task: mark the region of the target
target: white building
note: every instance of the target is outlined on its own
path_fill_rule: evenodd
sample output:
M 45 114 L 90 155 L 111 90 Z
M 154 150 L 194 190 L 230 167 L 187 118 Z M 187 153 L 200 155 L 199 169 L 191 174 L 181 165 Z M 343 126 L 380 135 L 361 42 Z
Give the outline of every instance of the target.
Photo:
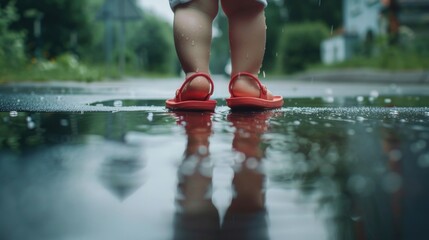
M 391 0 L 343 0 L 343 32 L 341 35 L 333 36 L 321 43 L 321 50 L 322 62 L 326 64 L 330 64 L 343 61 L 352 57 L 355 52 L 357 47 L 365 40 L 380 35 L 386 34 L 388 23 L 385 17 L 381 14 L 384 8 L 390 4 Z M 411 30 L 413 33 L 424 33 L 429 34 L 429 0 L 397 0 L 401 10 L 399 16 L 399 21 L 405 29 Z
M 321 49 L 322 62 L 326 64 L 330 64 L 343 61 L 352 57 L 359 42 L 364 41 L 367 37 L 382 34 L 386 28 L 386 24 L 383 20 L 380 15 L 382 8 L 382 4 L 380 0 L 343 0 L 343 6 L 344 32 L 340 35 L 332 37 L 322 42 Z

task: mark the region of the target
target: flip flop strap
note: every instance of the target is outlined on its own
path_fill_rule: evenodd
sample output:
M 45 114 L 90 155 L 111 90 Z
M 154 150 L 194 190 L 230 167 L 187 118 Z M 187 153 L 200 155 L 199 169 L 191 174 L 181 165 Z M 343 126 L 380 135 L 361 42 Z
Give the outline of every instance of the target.
M 205 78 L 209 81 L 210 85 L 210 92 L 209 92 L 204 100 L 208 100 L 213 93 L 214 89 L 214 84 L 209 74 L 198 72 L 193 74 L 187 78 L 185 80 L 181 87 L 176 91 L 176 101 L 178 102 L 182 101 L 181 98 L 182 93 L 185 88 L 187 85 L 189 83 L 197 77 L 201 77 L 200 76 Z
M 238 79 L 239 77 L 243 76 L 248 77 L 255 81 L 257 84 L 260 90 L 260 94 L 259 98 L 264 99 L 268 99 L 268 95 L 267 93 L 268 91 L 266 86 L 261 83 L 259 79 L 252 74 L 247 72 L 239 72 L 231 78 L 229 85 L 229 90 L 231 97 L 235 97 L 234 93 L 233 92 L 233 86 Z

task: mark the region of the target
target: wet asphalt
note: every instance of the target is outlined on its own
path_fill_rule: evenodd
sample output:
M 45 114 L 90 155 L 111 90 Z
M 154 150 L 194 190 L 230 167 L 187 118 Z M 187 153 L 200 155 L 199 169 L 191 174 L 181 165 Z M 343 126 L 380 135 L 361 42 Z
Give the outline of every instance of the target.
M 137 111 L 146 110 L 150 107 L 163 108 L 162 100 L 173 97 L 175 90 L 180 87 L 182 79 L 178 77 L 163 79 L 137 78 L 128 78 L 116 81 L 104 81 L 91 83 L 65 82 L 54 81 L 42 83 L 9 83 L 0 85 L 0 111 L 63 112 Z M 386 77 L 378 79 L 356 81 L 340 80 L 330 81 L 318 76 L 305 80 L 295 80 L 272 77 L 262 78 L 263 83 L 276 95 L 281 95 L 285 98 L 314 98 L 319 97 L 326 98 L 349 97 L 376 97 L 385 95 L 392 96 L 425 96 L 429 94 L 429 84 L 415 79 L 410 80 L 405 77 L 401 79 L 396 78 L 389 82 Z M 218 106 L 222 107 L 225 103 L 221 100 L 228 97 L 228 82 L 226 76 L 213 76 L 215 84 L 214 98 L 220 100 Z M 159 100 L 158 106 L 126 106 L 119 104 L 111 106 L 106 106 L 95 103 L 117 100 Z

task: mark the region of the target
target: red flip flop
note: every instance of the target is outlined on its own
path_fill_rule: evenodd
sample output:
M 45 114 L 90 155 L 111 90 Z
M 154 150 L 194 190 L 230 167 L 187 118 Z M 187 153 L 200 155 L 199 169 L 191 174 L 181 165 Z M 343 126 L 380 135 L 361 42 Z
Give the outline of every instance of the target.
M 269 100 L 267 94 L 268 90 L 267 90 L 266 86 L 261 83 L 258 78 L 251 74 L 246 72 L 240 72 L 232 77 L 229 86 L 229 90 L 231 97 L 226 100 L 228 106 L 232 109 L 248 109 L 257 110 L 270 109 L 281 108 L 284 102 L 282 96 L 273 96 L 273 100 Z M 237 80 L 241 76 L 245 76 L 250 78 L 256 82 L 260 90 L 260 97 L 238 97 L 234 95 L 232 87 Z
M 216 101 L 209 99 L 212 94 L 214 90 L 214 86 L 213 82 L 211 78 L 208 74 L 202 73 L 194 73 L 186 79 L 180 88 L 176 91 L 176 95 L 174 99 L 170 99 L 166 100 L 166 107 L 172 110 L 177 110 L 198 111 L 214 111 L 216 105 Z M 194 79 L 200 76 L 205 77 L 209 81 L 210 85 L 210 91 L 207 95 L 204 100 L 182 100 L 184 87 Z

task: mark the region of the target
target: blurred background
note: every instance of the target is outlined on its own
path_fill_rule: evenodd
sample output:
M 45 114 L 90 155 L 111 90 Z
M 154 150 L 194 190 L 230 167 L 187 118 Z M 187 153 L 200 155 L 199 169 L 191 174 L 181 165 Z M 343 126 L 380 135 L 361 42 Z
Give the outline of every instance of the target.
M 58 80 L 93 81 L 122 78 L 128 76 L 157 78 L 174 76 L 180 74 L 180 67 L 175 52 L 172 31 L 172 12 L 166 0 L 0 0 L 0 82 Z M 339 71 L 343 69 L 370 69 L 392 71 L 404 71 L 429 69 L 429 0 L 300 0 L 271 0 L 266 10 L 267 24 L 267 38 L 266 53 L 262 70 L 268 75 L 282 76 L 319 71 Z M 227 74 L 229 55 L 226 17 L 221 12 L 215 21 L 211 65 L 211 71 L 215 74 Z

